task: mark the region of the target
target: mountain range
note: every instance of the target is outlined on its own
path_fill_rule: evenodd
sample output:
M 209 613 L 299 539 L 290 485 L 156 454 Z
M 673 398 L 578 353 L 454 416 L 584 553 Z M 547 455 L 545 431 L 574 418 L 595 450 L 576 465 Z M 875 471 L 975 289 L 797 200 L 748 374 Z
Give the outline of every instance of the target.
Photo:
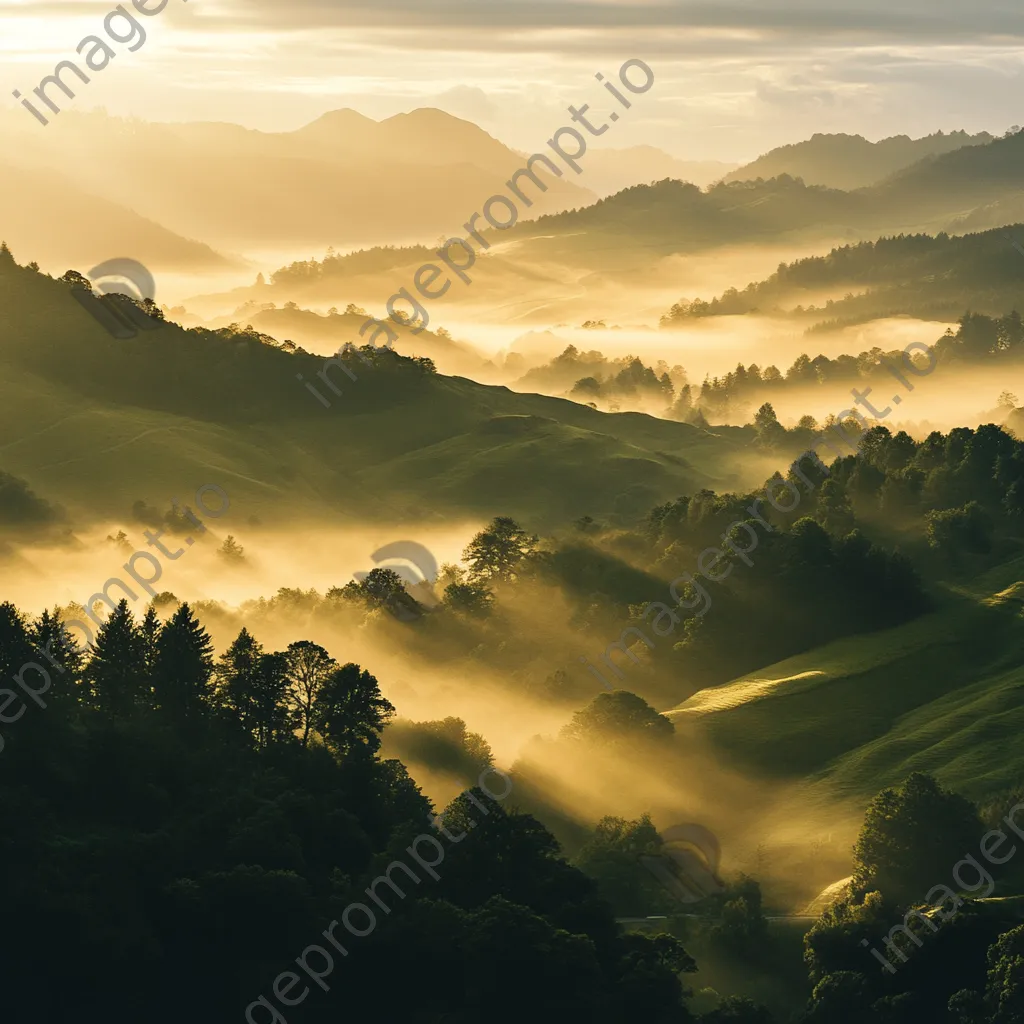
M 195 238 L 223 251 L 396 242 L 450 234 L 522 164 L 522 157 L 474 125 L 437 110 L 421 109 L 378 122 L 350 110 L 334 111 L 293 132 L 267 133 L 222 123 L 161 124 L 69 111 L 42 133 L 12 116 L 0 121 L 8 174 L 22 173 L 17 203 L 24 217 L 43 225 L 52 220 L 57 238 L 72 252 L 75 224 L 63 226 L 50 209 L 54 187 L 49 178 L 34 186 L 30 176 L 59 174 L 73 180 L 68 202 L 115 204 L 122 209 L 106 230 L 90 234 L 96 252 L 126 252 L 155 269 L 177 265 L 178 254 L 170 238 L 142 240 L 132 233 L 129 211 L 138 211 L 174 235 Z M 537 200 L 536 210 L 546 212 L 590 203 L 596 196 L 577 183 L 547 174 L 548 192 Z M 12 234 L 8 241 L 22 249 L 35 249 L 34 239 Z

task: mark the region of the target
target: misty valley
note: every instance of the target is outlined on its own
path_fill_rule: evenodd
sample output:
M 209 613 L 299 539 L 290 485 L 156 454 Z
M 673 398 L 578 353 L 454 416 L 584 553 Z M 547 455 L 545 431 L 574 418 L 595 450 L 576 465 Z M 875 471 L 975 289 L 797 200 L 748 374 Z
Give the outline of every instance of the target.
M 260 2 L 136 0 L 104 16 L 0 2 L 13 101 L 0 108 L 0 717 L 0 955 L 11 1022 L 326 1024 L 354 1017 L 395 1024 L 1021 1024 L 1024 1013 L 1024 580 L 1024 130 L 1008 121 L 1024 25 L 1000 4 L 929 20 L 907 2 L 888 12 L 834 3 L 812 12 L 648 4 L 297 4 L 285 11 Z M 90 34 L 88 93 L 62 55 L 101 24 L 121 50 Z

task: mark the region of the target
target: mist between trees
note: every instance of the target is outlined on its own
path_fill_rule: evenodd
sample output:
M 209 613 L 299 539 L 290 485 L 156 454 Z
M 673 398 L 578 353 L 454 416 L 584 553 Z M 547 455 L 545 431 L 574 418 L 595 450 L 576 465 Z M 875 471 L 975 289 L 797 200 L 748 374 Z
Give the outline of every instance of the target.
M 52 688 L 52 678 L 48 669 L 36 661 L 26 661 L 12 677 L 24 694 L 42 709 L 48 707 L 42 696 Z M 152 599 L 158 595 L 153 586 L 163 576 L 163 565 L 157 557 L 148 551 L 135 551 L 122 568 Z M 119 577 L 112 577 L 105 582 L 100 590 L 89 597 L 84 605 L 84 613 L 99 629 L 104 625 L 96 610 L 96 604 L 105 603 L 112 614 L 117 612 L 118 605 L 109 594 L 115 586 L 134 602 L 140 596 Z M 196 490 L 194 501 L 206 516 L 217 519 L 230 508 L 230 500 L 226 491 L 218 485 L 206 484 Z M 46 660 L 51 668 L 64 675 L 68 668 L 66 656 L 57 657 L 51 649 L 57 634 L 48 628 L 49 614 L 45 613 L 35 648 Z M 11 689 L 0 687 L 0 722 L 10 724 L 19 720 L 28 708 L 27 702 Z M 173 561 L 181 557 L 187 548 L 194 544 L 194 537 L 185 537 L 185 546 L 172 553 L 161 541 L 166 531 L 162 529 L 154 531 L 148 529 L 143 531 L 149 547 L 156 547 L 163 556 Z M 172 499 L 172 507 L 180 527 L 186 529 L 190 523 L 198 534 L 206 533 L 206 527 L 190 508 L 180 511 L 176 499 Z M 90 626 L 82 619 L 63 619 L 63 634 L 69 638 L 71 628 L 76 625 L 87 637 L 86 646 L 94 648 L 96 637 Z M 204 498 L 212 490 L 223 504 L 218 508 L 207 508 Z M 146 562 L 152 571 L 152 576 L 142 577 L 137 566 L 140 561 Z M 82 649 L 71 641 L 75 659 L 80 657 Z M 29 672 L 39 685 L 33 687 L 25 680 Z M 7 713 L 8 707 L 21 703 L 20 709 L 12 714 Z M 0 734 L 0 752 L 4 748 L 5 740 Z M 120 601 L 127 607 L 126 599 Z
M 669 586 L 670 603 L 652 602 L 643 607 L 639 617 L 647 624 L 651 611 L 657 613 L 650 625 L 655 634 L 662 638 L 672 635 L 683 620 L 673 610 L 679 608 L 693 612 L 697 620 L 707 614 L 712 604 L 711 596 L 698 580 L 702 577 L 714 583 L 724 582 L 736 566 L 731 560 L 721 572 L 715 571 L 724 558 L 738 558 L 748 567 L 755 565 L 750 556 L 758 547 L 760 539 L 756 525 L 773 534 L 776 530 L 760 513 L 765 500 L 778 512 L 788 515 L 799 507 L 804 495 L 793 481 L 776 474 L 747 509 L 750 519 L 737 519 L 726 528 L 721 537 L 723 548 L 708 546 L 697 557 L 697 574 L 686 572 L 672 580 Z M 810 494 L 817 486 L 802 470 L 801 463 L 808 459 L 825 479 L 831 472 L 815 451 L 824 446 L 841 459 L 844 455 L 829 438 L 832 433 L 856 453 L 859 440 L 871 429 L 866 416 L 853 406 L 834 415 L 832 425 L 818 438 L 814 445 L 792 464 L 790 474 L 798 477 Z M 599 660 L 622 681 L 626 676 L 611 658 L 614 650 L 624 654 L 636 665 L 642 663 L 626 639 L 633 635 L 633 643 L 643 642 L 649 650 L 656 644 L 636 626 L 629 626 L 605 650 Z M 911 342 L 902 352 L 906 372 L 922 377 L 931 374 L 938 362 L 933 349 L 920 342 Z M 903 399 L 897 394 L 892 397 L 892 405 L 880 410 L 875 408 L 869 397 L 873 389 L 867 386 L 862 392 L 853 387 L 854 406 L 864 407 L 878 423 L 885 419 Z M 771 406 L 766 403 L 758 412 L 755 423 L 763 432 L 779 426 Z M 903 372 L 883 359 L 880 364 L 910 393 L 915 387 Z M 614 688 L 604 675 L 583 655 L 578 659 L 609 691 Z M 782 504 L 778 485 L 789 492 L 791 504 Z M 740 529 L 748 543 L 741 547 L 735 536 Z M 919 365 L 912 353 L 919 350 L 926 365 Z M 668 626 L 658 626 L 666 619 Z
M 418 335 L 430 325 L 430 314 L 420 299 L 437 300 L 448 294 L 455 276 L 466 285 L 473 283 L 469 273 L 477 261 L 477 253 L 491 248 L 491 244 L 480 231 L 478 224 L 483 217 L 491 228 L 501 231 L 513 228 L 519 221 L 519 208 L 514 199 L 503 193 L 496 193 L 487 199 L 481 211 L 474 212 L 463 227 L 468 237 L 477 242 L 478 250 L 462 236 L 449 237 L 435 253 L 448 270 L 448 274 L 436 263 L 424 263 L 415 272 L 412 280 L 418 296 L 409 287 L 402 287 L 387 300 L 388 319 Z M 506 183 L 507 188 L 528 209 L 534 201 L 519 185 L 525 177 L 542 193 L 549 188 L 534 168 L 539 164 L 551 175 L 562 178 L 563 172 L 545 153 L 535 153 Z M 563 125 L 546 144 L 558 158 L 578 175 L 584 170 L 578 162 L 588 151 L 588 138 L 575 128 Z M 624 62 L 619 69 L 619 81 L 631 94 L 644 94 L 654 86 L 654 72 L 643 60 L 633 58 Z M 349 342 L 327 361 L 316 376 L 338 397 L 343 392 L 328 375 L 329 368 L 337 366 L 353 383 L 359 379 L 342 359 L 342 355 L 357 354 L 366 365 L 373 366 L 366 354 Z M 391 348 L 399 336 L 386 320 L 370 316 L 358 331 L 362 338 L 372 328 L 368 344 L 369 349 Z M 583 125 L 589 136 L 600 136 L 609 130 L 609 122 L 597 128 L 588 119 L 589 104 L 568 107 L 574 123 Z M 595 76 L 625 110 L 633 106 L 628 98 L 599 72 Z M 305 386 L 326 409 L 332 404 L 308 381 Z M 633 69 L 639 70 L 646 80 L 636 85 L 628 74 Z M 565 151 L 565 139 L 574 141 L 574 152 Z M 620 115 L 613 111 L 609 116 L 610 123 L 617 121 Z M 376 341 L 382 333 L 388 340 L 377 346 Z M 503 209 L 504 218 L 496 216 L 495 208 Z M 406 306 L 412 311 L 403 313 L 398 304 Z M 297 373 L 296 378 L 303 382 L 304 376 Z

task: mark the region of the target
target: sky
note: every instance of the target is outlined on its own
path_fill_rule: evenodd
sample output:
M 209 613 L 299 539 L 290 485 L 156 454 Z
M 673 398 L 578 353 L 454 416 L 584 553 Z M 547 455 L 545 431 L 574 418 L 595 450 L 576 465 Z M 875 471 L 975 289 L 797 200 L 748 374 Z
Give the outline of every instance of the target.
M 294 129 L 330 110 L 348 106 L 377 119 L 424 106 L 436 106 L 477 123 L 510 145 L 532 150 L 566 119 L 566 106 L 594 100 L 595 73 L 614 81 L 623 62 L 636 57 L 651 65 L 656 82 L 617 127 L 613 145 L 653 144 L 685 159 L 749 160 L 773 147 L 821 132 L 853 132 L 870 138 L 958 129 L 1001 133 L 1023 118 L 1018 107 L 1024 81 L 1024 7 L 1014 0 L 733 0 L 663 0 L 168 0 L 161 12 L 143 18 L 124 0 L 146 30 L 146 41 L 135 50 L 107 39 L 117 56 L 78 89 L 76 107 L 153 120 L 221 120 L 274 131 Z M 0 67 L 6 86 L 0 97 L 30 92 L 63 59 L 76 59 L 76 48 L 85 35 L 104 34 L 104 20 L 116 5 L 90 0 L 0 0 Z M 116 20 L 113 32 L 129 36 L 124 20 Z M 162 0 L 137 0 L 153 10 Z

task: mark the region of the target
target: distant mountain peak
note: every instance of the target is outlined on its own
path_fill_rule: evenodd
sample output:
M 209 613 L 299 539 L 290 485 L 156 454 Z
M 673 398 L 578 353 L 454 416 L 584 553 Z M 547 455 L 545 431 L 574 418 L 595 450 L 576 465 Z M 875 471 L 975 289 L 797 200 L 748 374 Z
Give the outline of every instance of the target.
M 339 131 L 349 131 L 355 128 L 366 129 L 379 123 L 351 108 L 341 108 L 328 111 L 298 130 L 300 132 Z

